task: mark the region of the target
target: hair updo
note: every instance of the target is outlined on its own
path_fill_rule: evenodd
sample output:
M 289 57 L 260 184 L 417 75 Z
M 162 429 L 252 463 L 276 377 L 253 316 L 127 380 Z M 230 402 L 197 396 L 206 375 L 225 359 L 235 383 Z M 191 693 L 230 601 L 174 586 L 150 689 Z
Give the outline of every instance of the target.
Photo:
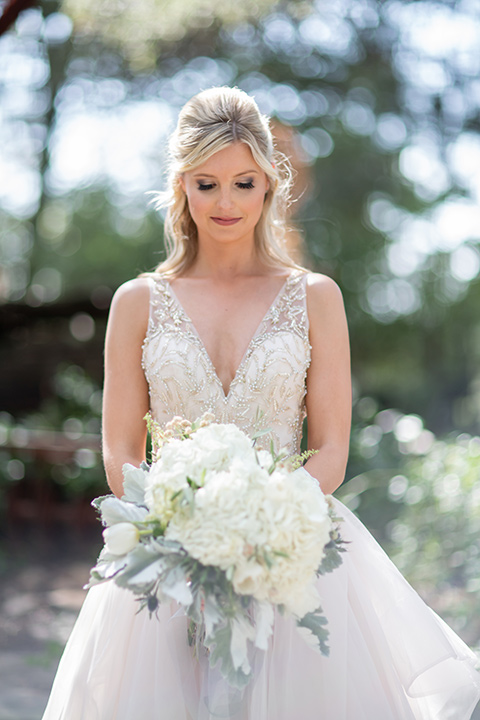
M 261 114 L 253 98 L 238 88 L 216 87 L 201 92 L 186 103 L 180 112 L 176 129 L 170 137 L 167 172 L 167 191 L 156 194 L 156 208 L 167 207 L 164 232 L 167 257 L 155 270 L 163 274 L 178 275 L 188 269 L 194 263 L 198 250 L 197 228 L 191 217 L 186 196 L 180 184 L 180 177 L 184 172 L 198 167 L 219 151 L 237 142 L 245 143 L 249 147 L 256 162 L 268 177 L 269 185 L 261 217 L 255 229 L 255 244 L 259 259 L 269 266 L 297 267 L 285 249 L 287 228 L 286 215 L 292 178 L 292 173 L 288 160 L 275 150 L 268 118 Z

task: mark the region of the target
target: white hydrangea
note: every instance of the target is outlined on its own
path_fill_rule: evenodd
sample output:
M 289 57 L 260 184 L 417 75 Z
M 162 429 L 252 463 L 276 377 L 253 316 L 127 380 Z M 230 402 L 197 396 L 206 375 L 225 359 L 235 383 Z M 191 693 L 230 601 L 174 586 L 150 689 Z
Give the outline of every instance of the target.
M 256 454 L 247 436 L 234 425 L 217 424 L 199 428 L 188 440 L 172 439 L 163 447 L 160 458 L 152 467 L 146 484 L 145 501 L 151 513 L 168 521 L 173 517 L 176 506 L 173 496 L 188 487 L 188 479 L 199 485 L 203 485 L 215 474 L 229 467 L 235 457 L 243 458 L 244 465 L 257 465 Z
M 292 473 L 280 466 L 269 475 L 274 460 L 267 451 L 256 452 L 247 436 L 235 426 L 218 424 L 200 428 L 188 440 L 173 439 L 163 447 L 160 459 L 155 463 L 147 480 L 145 499 L 151 515 L 167 523 L 166 538 L 178 541 L 190 555 L 205 565 L 212 565 L 231 572 L 235 592 L 279 604 L 298 617 L 316 609 L 321 602 L 313 584 L 315 573 L 321 562 L 332 526 L 326 500 L 317 483 L 303 470 Z M 180 493 L 189 487 L 189 480 L 199 486 L 190 505 L 181 505 L 178 499 Z

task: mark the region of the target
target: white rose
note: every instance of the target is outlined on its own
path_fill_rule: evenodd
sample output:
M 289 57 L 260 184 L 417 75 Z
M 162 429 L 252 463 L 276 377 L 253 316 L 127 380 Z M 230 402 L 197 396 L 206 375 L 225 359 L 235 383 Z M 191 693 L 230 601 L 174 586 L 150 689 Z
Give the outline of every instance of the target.
M 283 603 L 288 612 L 290 612 L 300 619 L 308 613 L 313 612 L 320 606 L 321 601 L 317 590 L 314 584 L 311 583 L 301 591 L 296 588 L 292 588 L 285 598 Z
M 260 589 L 263 585 L 266 573 L 264 568 L 255 561 L 250 560 L 242 563 L 236 567 L 233 577 L 233 586 L 235 591 L 239 594 L 251 595 L 258 596 Z
M 125 522 L 119 522 L 107 528 L 103 531 L 103 535 L 107 551 L 114 555 L 124 555 L 131 551 L 139 542 L 139 531 L 136 526 L 131 523 Z

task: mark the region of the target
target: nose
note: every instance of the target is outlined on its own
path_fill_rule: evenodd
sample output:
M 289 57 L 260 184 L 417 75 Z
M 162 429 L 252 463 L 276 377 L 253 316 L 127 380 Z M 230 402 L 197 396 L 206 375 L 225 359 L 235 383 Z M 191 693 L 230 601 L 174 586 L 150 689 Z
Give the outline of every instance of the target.
M 217 200 L 218 207 L 223 210 L 226 210 L 232 208 L 234 204 L 232 196 L 231 187 L 221 187 Z

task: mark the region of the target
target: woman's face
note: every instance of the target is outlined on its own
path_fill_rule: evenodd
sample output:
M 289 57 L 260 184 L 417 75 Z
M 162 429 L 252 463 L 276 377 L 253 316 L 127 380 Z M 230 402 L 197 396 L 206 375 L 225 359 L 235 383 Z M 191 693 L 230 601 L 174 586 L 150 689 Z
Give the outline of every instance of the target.
M 248 240 L 253 241 L 254 229 L 262 214 L 265 196 L 269 186 L 268 178 L 265 173 L 254 160 L 249 146 L 244 143 L 237 142 L 219 151 L 198 167 L 183 174 L 180 181 L 186 194 L 191 215 L 197 227 L 199 242 L 210 240 L 223 243 Z

